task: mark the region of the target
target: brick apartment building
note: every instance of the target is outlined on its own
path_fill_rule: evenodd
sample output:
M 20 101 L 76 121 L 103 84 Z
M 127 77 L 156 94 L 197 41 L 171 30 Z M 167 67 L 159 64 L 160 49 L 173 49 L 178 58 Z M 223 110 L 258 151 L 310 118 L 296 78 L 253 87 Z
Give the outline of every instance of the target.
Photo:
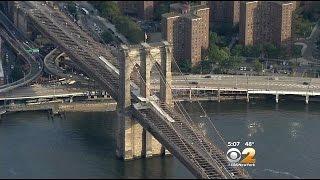
M 229 24 L 233 26 L 237 25 L 239 23 L 240 9 L 240 1 L 209 1 L 208 4 L 209 4 L 210 12 L 210 24 L 213 26 L 220 26 L 224 24 Z
M 201 61 L 201 60 L 207 52 L 209 45 L 209 7 L 205 4 L 193 6 L 188 5 L 190 4 L 175 3 L 170 5 L 170 12 L 162 15 L 162 38 L 173 44 L 173 55 L 176 60 L 181 62 L 189 61 L 194 66 Z
M 278 46 L 284 46 L 290 49 L 291 41 L 291 27 L 292 21 L 293 3 L 290 1 L 244 1 L 240 3 L 240 20 L 239 25 L 240 43 L 243 45 L 254 45 L 263 43 L 268 42 L 272 43 Z
M 154 11 L 154 3 L 156 4 L 158 4 L 153 1 L 118 1 L 117 3 L 121 11 L 126 14 L 131 15 L 144 20 L 151 20 L 153 19 Z

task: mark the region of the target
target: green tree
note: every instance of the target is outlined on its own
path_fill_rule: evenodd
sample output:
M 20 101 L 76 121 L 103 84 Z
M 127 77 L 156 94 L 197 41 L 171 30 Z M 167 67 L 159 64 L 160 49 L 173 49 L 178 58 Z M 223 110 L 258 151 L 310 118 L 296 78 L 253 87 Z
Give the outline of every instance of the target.
M 249 46 L 245 46 L 244 51 L 244 55 L 248 57 L 259 57 L 261 52 L 259 47 L 257 46 L 247 45 Z
M 255 59 L 253 63 L 255 71 L 260 72 L 262 71 L 262 63 L 258 60 L 260 59 Z
M 224 71 L 228 66 L 228 62 L 227 62 L 230 57 L 230 53 L 229 49 L 225 47 L 221 48 L 220 48 L 216 45 L 212 45 L 209 49 L 209 60 L 211 64 L 212 69 L 213 67 L 214 66 L 212 65 L 217 64 L 221 71 Z
M 241 65 L 243 61 L 242 60 L 239 56 L 231 56 L 229 59 L 229 68 L 231 69 L 235 69 L 233 70 L 238 69 L 239 69 L 239 68 Z
M 229 53 L 228 49 L 224 48 L 220 49 L 217 45 L 214 45 L 209 48 L 209 60 L 215 63 L 219 64 L 226 60 L 230 57 L 230 53 Z
M 103 37 L 101 38 L 105 41 L 103 42 L 110 43 L 115 40 L 114 36 L 112 35 L 113 34 L 108 31 L 104 31 L 101 36 Z
M 139 26 L 128 17 L 126 16 L 119 16 L 115 18 L 115 26 L 120 33 L 121 33 L 128 38 L 129 41 L 133 43 L 138 43 L 144 40 L 144 34 Z
M 112 1 L 92 1 L 91 3 L 101 14 L 101 15 L 109 20 L 110 20 L 113 24 L 115 19 L 114 18 L 119 16 L 121 15 L 121 11 L 116 2 Z
M 209 38 L 210 46 L 215 45 L 220 41 L 219 38 L 219 37 L 216 32 L 210 32 Z
M 162 14 L 169 12 L 170 8 L 170 3 L 168 2 L 164 2 L 166 1 L 162 2 L 163 3 L 159 5 L 159 7 L 154 9 L 154 20 L 156 21 L 160 21 L 161 19 Z
M 203 60 L 200 62 L 201 70 L 203 71 L 201 72 L 206 74 L 210 73 L 210 72 L 212 68 L 211 69 L 212 65 L 211 62 L 208 60 Z
M 294 58 L 298 58 L 301 57 L 301 52 L 302 46 L 300 45 L 294 45 L 292 51 L 292 55 Z
M 270 43 L 265 43 L 263 46 L 263 50 L 265 53 L 265 55 L 269 58 L 279 58 L 281 49 L 276 47 L 274 44 Z
M 77 10 L 76 6 L 74 2 L 68 1 L 67 4 L 67 9 L 70 14 L 75 17 L 75 19 L 79 18 L 77 16 Z
M 225 47 L 223 46 L 228 46 L 229 43 L 231 39 L 230 40 L 230 36 L 220 36 L 218 44 L 219 45 Z
M 185 60 L 187 61 L 179 61 L 178 64 L 180 68 L 180 70 L 184 73 L 190 73 L 191 71 L 191 67 L 192 65 L 190 60 Z
M 234 56 L 243 56 L 243 52 L 244 48 L 242 45 L 238 44 L 234 46 L 235 47 L 231 49 L 231 54 Z

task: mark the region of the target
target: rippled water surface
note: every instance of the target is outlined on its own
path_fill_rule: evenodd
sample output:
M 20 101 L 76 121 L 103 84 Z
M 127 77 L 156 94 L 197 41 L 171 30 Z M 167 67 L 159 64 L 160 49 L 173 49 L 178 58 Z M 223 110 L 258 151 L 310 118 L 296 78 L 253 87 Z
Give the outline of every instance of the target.
M 0 178 L 195 178 L 175 157 L 160 157 L 124 162 L 115 158 L 115 150 L 114 133 L 116 118 L 116 112 L 100 113 L 67 113 L 64 118 L 56 117 L 52 119 L 44 112 L 25 112 L 5 115 L 0 121 Z M 226 141 L 239 141 L 243 143 L 247 141 L 253 141 L 256 152 L 256 167 L 246 168 L 254 178 L 313 178 L 320 177 L 320 130 L 320 102 L 306 105 L 301 101 L 285 101 L 277 105 L 273 102 L 253 101 L 249 103 L 238 101 L 219 102 L 208 102 L 202 103 L 209 116 Z M 197 103 L 185 103 L 188 111 L 200 127 L 202 125 L 203 131 L 216 141 L 217 137 L 207 119 L 203 118 L 203 114 Z

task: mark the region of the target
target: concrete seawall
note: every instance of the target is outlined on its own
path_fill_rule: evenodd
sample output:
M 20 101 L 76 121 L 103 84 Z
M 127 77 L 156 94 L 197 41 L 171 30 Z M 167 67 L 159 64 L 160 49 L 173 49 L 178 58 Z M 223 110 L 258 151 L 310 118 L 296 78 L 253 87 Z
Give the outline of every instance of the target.
M 87 103 L 70 103 L 66 104 L 64 103 L 59 105 L 58 110 L 60 112 L 93 112 L 91 111 L 98 112 L 115 111 L 117 103 L 115 102 L 99 102 L 89 103 L 85 102 Z
M 7 105 L 6 107 L 2 106 L 1 105 L 1 109 L 5 112 L 1 114 L 3 114 L 9 112 L 31 111 L 52 111 L 54 115 L 55 114 L 62 112 L 100 112 L 115 111 L 117 103 L 114 101 L 100 101 L 102 102 L 96 101 L 90 101 L 86 102 L 73 102 L 69 103 L 63 102 L 65 103 L 58 102 L 52 103 L 30 104 L 17 104 Z

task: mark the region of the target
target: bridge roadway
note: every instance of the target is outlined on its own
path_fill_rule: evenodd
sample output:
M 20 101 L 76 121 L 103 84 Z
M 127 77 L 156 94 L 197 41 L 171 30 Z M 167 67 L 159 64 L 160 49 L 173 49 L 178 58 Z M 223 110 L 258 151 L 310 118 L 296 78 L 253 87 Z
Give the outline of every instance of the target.
M 37 47 L 33 42 L 29 40 L 21 33 L 19 29 L 17 29 L 4 13 L 0 10 L 0 23 L 3 29 L 1 31 L 1 35 L 10 45 L 12 47 L 21 55 L 28 64 L 30 68 L 30 70 L 26 76 L 18 81 L 0 86 L 0 92 L 6 92 L 15 88 L 23 86 L 34 80 L 41 75 L 42 70 L 43 66 L 41 58 L 38 54 L 32 55 L 27 52 L 26 53 L 26 49 L 32 48 L 36 48 Z M 30 44 L 25 44 L 25 42 L 27 42 Z
M 177 75 L 173 76 L 173 88 L 177 94 L 182 94 L 180 92 L 192 89 L 194 91 L 215 91 L 219 90 L 227 92 L 237 92 L 244 91 L 249 94 L 270 94 L 297 95 L 301 95 L 305 96 L 307 92 L 310 95 L 318 96 L 320 89 L 320 78 L 291 77 L 285 76 L 256 76 L 234 75 L 225 75 L 221 74 L 215 75 L 196 75 L 191 74 L 183 76 Z M 63 73 L 61 69 L 56 65 L 55 60 L 58 57 L 59 53 L 52 53 L 52 57 L 46 58 L 48 62 L 46 66 L 52 66 L 51 69 L 59 69 L 55 71 L 52 70 L 53 74 L 63 77 L 68 77 L 68 75 Z M 151 81 L 153 89 L 157 91 L 159 88 L 159 78 L 156 73 Z M 80 81 L 84 81 L 86 80 L 81 76 L 76 79 Z M 180 98 L 179 95 L 176 95 L 175 98 Z M 198 84 L 192 84 L 192 82 L 196 82 Z M 193 97 L 197 97 L 197 95 L 193 95 Z
M 6 92 L 15 88 L 23 86 L 33 81 L 34 80 L 41 74 L 42 70 L 42 66 L 41 62 L 36 60 L 33 56 L 26 52 L 24 48 L 21 46 L 21 42 L 11 37 L 4 29 L 0 28 L 0 34 L 3 38 L 4 40 L 10 44 L 10 46 L 14 48 L 16 52 L 22 56 L 26 61 L 28 64 L 30 68 L 30 71 L 22 78 L 12 83 L 7 84 L 0 86 L 0 92 Z
M 206 75 L 188 75 L 184 76 L 173 76 L 173 86 L 176 88 L 181 87 L 203 88 L 209 88 L 232 89 L 241 89 L 264 90 L 287 91 L 297 91 L 320 92 L 320 78 L 305 78 L 301 77 L 271 76 L 255 76 L 233 75 L 213 75 L 212 74 L 210 78 L 206 78 L 205 79 Z M 152 80 L 156 84 L 159 80 Z M 192 84 L 192 82 L 197 82 L 197 84 Z
M 88 80 L 81 76 L 80 75 L 68 73 L 66 72 L 58 66 L 59 62 L 58 58 L 63 55 L 65 54 L 62 52 L 57 48 L 53 49 L 49 54 L 48 53 L 44 59 L 44 65 L 46 70 L 51 74 L 68 79 L 72 79 L 76 81 L 78 81 L 84 84 L 90 84 L 88 83 L 94 84 L 92 81 Z M 72 64 L 74 64 L 73 62 Z
M 69 85 L 52 85 L 54 84 L 46 85 L 35 84 L 30 86 L 17 88 L 11 91 L 3 93 L 0 93 L 0 101 L 7 100 L 19 100 L 36 99 L 40 98 L 69 97 L 81 97 L 91 95 L 97 95 L 97 93 L 93 91 L 88 90 L 86 87 L 72 87 Z M 102 92 L 103 96 L 106 93 Z
M 318 78 L 295 77 L 283 76 L 256 76 L 234 75 L 225 75 L 221 74 L 209 75 L 200 75 L 190 74 L 188 75 L 177 75 L 173 76 L 173 89 L 187 89 L 189 88 L 201 90 L 210 89 L 225 89 L 226 91 L 231 89 L 233 91 L 236 89 L 246 89 L 264 91 L 272 90 L 277 91 L 288 91 L 295 92 L 293 91 L 306 92 L 320 92 L 320 79 Z M 46 68 L 50 69 L 51 73 L 57 76 L 63 77 L 70 78 L 70 74 L 63 72 L 61 68 L 57 66 L 57 58 L 63 53 L 56 49 L 49 53 L 45 59 L 45 64 Z M 159 89 L 159 79 L 158 74 L 155 74 L 151 82 L 153 85 L 153 89 Z M 74 80 L 82 82 L 88 82 L 81 76 L 72 75 Z M 196 82 L 198 84 L 192 84 L 192 82 Z
M 7 84 L 0 86 L 0 92 L 5 92 L 10 90 L 24 85 L 32 81 L 37 78 L 41 74 L 42 68 L 42 63 L 38 56 L 34 56 L 29 54 L 24 50 L 26 50 L 26 46 L 25 42 L 27 42 L 27 41 L 31 43 L 29 47 L 31 48 L 35 48 L 36 46 L 23 35 L 13 24 L 8 18 L 1 10 L 0 12 L 0 22 L 3 29 L 3 30 L 1 34 L 8 43 L 20 54 L 21 54 L 25 61 L 29 64 L 30 68 L 30 70 L 28 74 L 23 78 L 15 82 Z
M 186 89 L 191 88 L 200 90 L 203 89 L 218 89 L 218 88 L 227 90 L 230 89 L 234 90 L 237 89 L 264 90 L 285 91 L 316 92 L 320 92 L 320 78 L 295 77 L 283 76 L 284 75 L 276 76 L 278 75 L 270 76 L 260 76 L 238 75 L 232 75 L 216 74 L 212 75 L 208 74 L 201 75 L 191 74 L 186 75 L 174 75 L 172 79 L 173 79 L 173 89 Z M 57 76 L 70 78 L 70 74 L 63 72 L 61 68 L 57 64 L 57 58 L 63 53 L 56 49 L 49 53 L 45 59 L 45 64 L 46 68 L 50 69 L 51 73 Z M 151 82 L 153 85 L 153 89 L 159 89 L 159 75 L 155 73 Z M 86 80 L 81 76 L 72 75 L 75 80 L 82 82 L 86 82 Z M 196 82 L 198 84 L 192 84 L 192 82 Z
M 139 102 L 141 102 L 129 107 L 135 119 L 175 156 L 198 178 L 248 178 L 249 176 L 242 168 L 230 166 L 223 152 L 217 148 L 214 144 L 209 142 L 200 132 L 195 130 L 195 127 L 190 125 L 187 120 L 174 109 L 166 106 L 165 104 L 160 104 L 151 99 L 146 99 L 140 96 L 136 87 L 132 83 L 132 98 Z M 35 2 L 19 2 L 19 4 L 27 3 L 33 8 L 26 11 L 27 15 L 37 28 L 41 32 L 51 38 L 65 52 L 80 65 L 87 74 L 98 82 L 111 95 L 113 99 L 118 100 L 119 80 L 119 73 L 117 59 L 109 52 L 87 35 L 77 26 L 66 18 L 64 14 L 45 5 L 44 2 Z M 108 60 L 103 63 L 102 57 Z M 172 119 L 175 121 L 168 121 Z

